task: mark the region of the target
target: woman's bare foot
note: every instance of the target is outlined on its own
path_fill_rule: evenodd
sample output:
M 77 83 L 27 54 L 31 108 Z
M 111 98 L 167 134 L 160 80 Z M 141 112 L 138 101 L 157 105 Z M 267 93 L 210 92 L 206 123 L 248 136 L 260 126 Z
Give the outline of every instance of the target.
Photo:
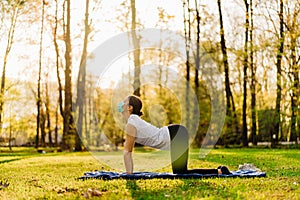
M 220 166 L 216 169 L 218 169 L 218 174 L 223 174 L 227 175 L 232 174 L 226 166 Z

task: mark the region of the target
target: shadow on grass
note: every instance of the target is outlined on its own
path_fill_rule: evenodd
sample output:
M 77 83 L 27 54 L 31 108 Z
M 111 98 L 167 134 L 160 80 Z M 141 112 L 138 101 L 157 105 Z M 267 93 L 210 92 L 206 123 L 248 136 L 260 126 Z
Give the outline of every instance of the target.
M 200 198 L 211 197 L 216 195 L 219 197 L 228 197 L 236 195 L 223 187 L 221 188 L 212 183 L 209 183 L 205 181 L 201 181 L 204 179 L 181 179 L 182 182 L 178 185 L 173 185 L 168 182 L 174 181 L 172 179 L 168 179 L 164 186 L 158 185 L 153 184 L 153 186 L 149 188 L 150 187 L 140 187 L 138 184 L 139 182 L 135 180 L 127 180 L 126 187 L 130 193 L 131 197 L 134 199 L 179 199 L 185 198 L 187 199 L 195 197 Z M 224 188 L 226 191 L 224 193 Z
M 10 163 L 16 161 L 22 160 L 35 157 L 42 157 L 57 156 L 66 155 L 69 153 L 67 152 L 62 152 L 52 153 L 50 150 L 50 153 L 47 153 L 43 151 L 39 152 L 37 149 L 33 148 L 22 148 L 24 147 L 15 148 L 11 151 L 8 149 L 2 147 L 2 149 L 0 146 L 0 166 L 1 164 Z
M 12 159 L 9 159 L 0 161 L 0 165 L 1 164 L 7 163 L 20 160 L 23 158 L 16 158 Z
M 150 184 L 145 188 L 146 187 L 143 188 L 138 185 L 138 181 L 134 180 L 127 180 L 126 185 L 126 189 L 127 187 L 128 191 L 133 199 L 154 199 L 152 200 L 160 199 L 168 199 L 172 196 L 173 197 L 182 197 L 182 194 L 179 194 L 179 191 L 181 191 L 182 186 L 176 186 L 158 187 L 155 185 Z

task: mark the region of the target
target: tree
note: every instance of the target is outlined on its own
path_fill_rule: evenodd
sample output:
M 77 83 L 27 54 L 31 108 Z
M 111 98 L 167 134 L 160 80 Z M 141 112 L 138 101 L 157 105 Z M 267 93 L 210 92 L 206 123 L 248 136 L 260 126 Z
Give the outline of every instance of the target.
M 247 133 L 248 135 L 247 124 L 247 83 L 248 75 L 247 77 L 248 63 L 248 46 L 249 22 L 249 5 L 248 0 L 244 0 L 245 5 L 246 9 L 245 22 L 245 35 L 244 54 L 244 61 L 243 66 L 244 64 L 243 73 L 244 71 L 243 84 L 243 123 L 242 138 L 243 146 L 248 146 L 248 140 Z
M 65 76 L 64 101 L 63 122 L 63 132 L 62 149 L 68 150 L 72 150 L 75 146 L 75 140 L 76 128 L 74 123 L 74 119 L 72 115 L 72 61 L 71 32 L 71 0 L 66 0 L 66 21 L 64 21 L 65 33 Z
M 227 112 L 226 110 L 227 119 L 229 120 L 228 125 L 230 127 L 229 131 L 235 131 L 237 135 L 239 131 L 237 117 L 235 110 L 235 106 L 233 96 L 231 91 L 229 75 L 229 67 L 227 50 L 225 36 L 223 21 L 223 18 L 221 4 L 221 0 L 217 0 L 218 5 L 220 28 L 220 34 L 221 42 L 220 40 L 222 54 L 223 58 L 222 59 L 224 67 L 225 81 L 225 88 L 226 98 Z M 238 138 L 239 137 L 235 137 L 235 142 L 239 143 Z M 227 143 L 226 140 L 225 143 Z
M 82 150 L 82 143 L 81 141 L 83 129 L 84 110 L 85 102 L 85 94 L 86 74 L 86 67 L 87 51 L 88 39 L 90 31 L 89 10 L 89 0 L 86 0 L 85 18 L 84 25 L 85 28 L 84 41 L 82 54 L 80 62 L 78 77 L 77 82 L 77 94 L 76 107 L 78 107 L 77 131 L 77 135 L 76 139 L 75 150 L 80 151 Z
M 42 127 L 41 120 L 42 116 L 41 115 L 41 102 L 42 104 L 41 95 L 41 76 L 42 70 L 43 44 L 44 23 L 45 4 L 45 1 L 43 0 L 42 1 L 42 11 L 41 16 L 42 14 L 41 21 L 40 39 L 39 58 L 39 68 L 38 73 L 37 92 L 37 103 L 36 101 L 37 109 L 37 119 L 36 134 L 35 147 L 38 148 L 39 146 L 39 138 L 40 128 Z
M 299 89 L 300 85 L 299 84 L 299 71 L 300 57 L 297 53 L 297 41 L 300 35 L 299 25 L 299 21 L 298 21 L 300 13 L 299 0 L 293 2 L 287 2 L 285 10 L 287 11 L 285 20 L 284 24 L 286 31 L 286 37 L 288 37 L 286 44 L 287 48 L 286 56 L 286 60 L 288 60 L 288 65 L 289 69 L 288 74 L 291 84 L 290 93 L 291 109 L 290 132 L 290 136 L 289 140 L 292 141 L 297 142 L 297 134 L 300 130 L 299 127 L 297 128 L 297 114 L 299 118 L 299 95 L 300 97 Z
M 53 146 L 52 135 L 51 123 L 50 108 L 50 102 L 49 91 L 49 87 L 48 74 L 47 72 L 46 77 L 47 82 L 45 84 L 45 96 L 46 94 L 45 101 L 45 111 L 46 111 L 45 115 L 47 123 L 46 128 L 48 132 L 48 138 L 49 146 Z
M 58 10 L 59 4 L 58 0 L 55 0 L 55 10 L 53 30 L 53 41 L 55 52 L 55 58 L 56 72 L 58 87 L 58 96 L 56 112 L 55 123 L 55 143 L 57 147 L 58 145 L 58 120 L 59 122 L 58 109 L 60 114 L 64 119 L 63 96 L 63 89 L 61 77 L 60 72 L 61 67 L 62 69 L 62 63 L 61 59 L 59 46 L 58 41 L 58 33 L 59 23 L 60 21 L 58 17 Z
M 257 145 L 257 133 L 256 135 L 257 130 L 257 126 L 256 121 L 257 117 L 256 104 L 256 68 L 254 64 L 253 57 L 254 51 L 253 42 L 253 20 L 253 1 L 251 0 L 250 1 L 249 5 L 250 9 L 250 28 L 249 32 L 250 42 L 250 60 L 251 80 L 250 86 L 251 94 L 251 119 L 252 123 L 251 130 L 251 136 L 252 136 L 251 140 L 253 145 Z
M 196 94 L 198 97 L 199 83 L 199 77 L 200 59 L 200 19 L 199 4 L 197 0 L 195 0 L 196 19 L 196 30 L 197 28 L 196 35 L 196 48 L 195 65 L 195 77 L 194 81 L 195 83 Z
M 185 98 L 186 106 L 186 124 L 188 131 L 190 127 L 189 119 L 190 111 L 189 99 L 190 85 L 189 86 L 190 80 L 190 67 L 191 69 L 190 62 L 191 64 L 190 59 L 191 39 L 191 16 L 190 1 L 188 0 L 184 0 L 183 3 L 183 9 L 184 29 L 185 46 L 186 56 L 186 64 L 185 62 L 186 70 L 186 100 Z
M 136 31 L 136 13 L 135 0 L 131 0 L 131 10 L 132 18 L 131 29 L 132 39 L 134 51 L 133 50 L 134 58 L 134 80 L 133 84 L 134 90 L 134 95 L 140 96 L 140 72 L 141 74 L 140 67 L 140 39 L 137 35 Z
M 278 138 L 280 129 L 281 115 L 280 117 L 281 108 L 280 110 L 282 95 L 281 96 L 282 88 L 282 80 L 281 82 L 282 74 L 282 66 L 281 68 L 282 63 L 282 59 L 284 51 L 284 23 L 283 10 L 284 4 L 283 0 L 280 0 L 279 15 L 279 21 L 280 19 L 279 27 L 279 31 L 278 36 L 279 34 L 278 48 L 276 60 L 276 64 L 277 74 L 276 79 L 277 77 L 277 86 L 276 93 L 277 97 L 276 98 L 275 117 L 274 133 L 271 133 L 270 137 L 271 137 L 272 144 L 273 148 L 278 142 Z
M 195 11 L 196 17 L 195 15 L 196 21 L 196 43 L 195 62 L 195 71 L 194 84 L 196 96 L 198 101 L 200 101 L 199 86 L 199 79 L 200 61 L 200 13 L 199 8 L 200 6 L 198 1 L 196 0 L 195 1 Z M 198 110 L 200 105 L 196 105 L 196 104 L 194 105 L 193 120 L 195 116 L 195 114 Z M 192 122 L 193 123 L 192 126 L 194 127 L 199 125 L 194 123 L 195 120 L 194 119 Z M 202 103 L 197 103 L 200 104 Z M 195 137 L 197 138 L 197 136 Z M 201 136 L 200 137 L 201 139 Z
M 7 43 L 4 56 L 2 74 L 1 78 L 0 93 L 0 132 L 1 134 L 3 119 L 3 114 L 5 98 L 5 92 L 6 88 L 5 84 L 6 80 L 6 69 L 9 55 L 11 51 L 12 47 L 14 43 L 14 39 L 16 26 L 20 12 L 19 11 L 25 2 L 24 0 L 14 0 L 10 1 L 7 1 L 8 5 L 2 5 L 3 7 L 3 12 L 5 12 L 9 14 L 9 19 L 10 21 L 9 26 L 9 30 L 7 34 Z M 3 3 L 5 2 L 0 2 Z
M 77 119 L 76 125 L 77 129 L 75 148 L 76 151 L 81 151 L 83 143 L 82 145 L 83 133 L 88 134 L 87 127 L 87 123 L 85 123 L 87 120 L 87 115 L 86 100 L 87 102 L 86 93 L 86 67 L 88 55 L 88 43 L 89 43 L 92 30 L 92 20 L 90 17 L 90 0 L 86 0 L 85 7 L 84 30 L 83 44 L 80 62 L 78 75 L 77 80 L 77 94 L 74 111 L 76 113 Z M 96 0 L 94 0 L 95 6 L 94 4 L 93 10 L 95 10 L 98 5 L 102 1 Z M 85 126 L 85 132 L 84 129 L 84 124 Z

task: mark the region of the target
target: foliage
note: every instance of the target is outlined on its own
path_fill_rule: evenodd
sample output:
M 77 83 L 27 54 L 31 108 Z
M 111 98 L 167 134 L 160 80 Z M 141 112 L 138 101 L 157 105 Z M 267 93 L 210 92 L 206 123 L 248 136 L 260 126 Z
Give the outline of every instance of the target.
M 38 60 L 36 54 L 38 49 L 40 28 L 42 1 L 6 0 L 0 2 L 0 32 L 2 36 L 0 43 L 5 45 L 8 39 L 13 7 L 18 8 L 20 13 L 16 22 L 12 52 L 7 58 L 8 72 L 19 67 L 25 70 L 16 76 L 20 81 L 11 88 L 8 84 L 3 88 L 5 104 L 3 111 L 3 125 L 12 128 L 14 136 L 22 137 L 24 143 L 32 139 L 35 129 L 34 119 L 36 114 L 33 110 L 36 100 L 36 85 Z M 211 107 L 209 98 L 200 73 L 199 80 L 198 106 L 193 102 L 178 103 L 180 99 L 184 99 L 184 95 L 180 95 L 175 98 L 177 94 L 185 94 L 186 87 L 175 80 L 169 79 L 169 83 L 177 89 L 173 91 L 161 87 L 168 78 L 168 67 L 173 67 L 181 78 L 187 75 L 185 59 L 179 58 L 180 52 L 170 52 L 166 47 L 174 45 L 172 49 L 179 49 L 176 42 L 168 38 L 158 41 L 161 49 L 140 51 L 140 66 L 156 65 L 156 70 L 148 74 L 155 82 L 155 86 L 146 85 L 141 87 L 141 96 L 145 100 L 144 119 L 160 126 L 172 123 L 194 124 L 195 115 L 192 111 L 188 116 L 181 107 L 191 108 L 190 112 L 198 107 L 200 111 L 200 120 L 196 134 L 194 144 L 199 147 L 209 125 Z M 66 6 L 63 0 L 50 0 L 45 2 L 45 21 L 43 53 L 42 88 L 49 82 L 50 103 L 49 108 L 52 128 L 49 132 L 63 127 L 62 116 L 56 117 L 58 101 L 58 93 L 64 94 L 67 90 L 75 90 L 76 84 L 73 78 L 73 88 L 65 88 L 64 83 L 59 89 L 56 77 L 60 73 L 62 83 L 68 77 L 75 77 L 83 49 L 84 23 L 84 5 L 72 0 L 71 13 L 71 36 L 72 45 L 68 51 L 72 53 L 72 75 L 64 76 L 65 64 L 64 55 L 66 48 L 64 44 L 65 36 L 64 32 L 65 28 Z M 276 58 L 278 52 L 280 20 L 278 2 L 274 0 L 268 1 L 253 0 L 253 19 L 254 24 L 253 35 L 254 66 L 256 70 L 256 77 L 255 81 L 257 99 L 254 111 L 250 107 L 250 96 L 247 97 L 246 105 L 248 137 L 254 121 L 249 114 L 253 111 L 259 115 L 265 111 L 274 110 L 276 95 Z M 270 128 L 275 123 L 280 122 L 280 131 L 279 140 L 284 141 L 298 141 L 300 136 L 299 87 L 299 40 L 299 0 L 284 1 L 284 11 L 283 15 L 285 43 L 282 60 L 281 89 L 282 98 L 280 104 L 280 120 L 260 120 L 264 117 L 257 116 L 257 133 L 261 141 L 269 141 L 271 131 L 260 130 L 266 123 Z M 128 63 L 117 64 L 119 70 L 124 72 L 123 77 L 127 82 L 117 90 L 111 87 L 98 92 L 99 96 L 93 98 L 86 108 L 87 121 L 85 125 L 82 138 L 87 147 L 98 146 L 97 141 L 103 132 L 115 146 L 121 145 L 123 140 L 122 124 L 117 117 L 114 100 L 123 98 L 125 88 L 131 88 L 134 78 L 131 72 L 126 73 L 127 68 L 132 71 L 133 65 L 133 55 L 131 51 L 128 55 Z M 189 8 L 184 10 L 190 18 L 191 41 L 190 64 L 190 87 L 196 90 L 196 73 L 195 69 L 196 61 L 195 42 L 198 36 L 197 27 L 198 17 L 196 12 L 199 8 L 200 20 L 200 45 L 210 58 L 200 55 L 200 65 L 210 59 L 217 65 L 220 73 L 224 73 L 221 50 L 219 43 L 219 23 L 218 10 L 214 1 L 189 1 Z M 229 79 L 234 101 L 236 106 L 237 124 L 241 124 L 243 90 L 242 85 L 243 76 L 242 72 L 244 53 L 244 46 L 245 12 L 243 2 L 232 1 L 221 5 L 224 17 L 224 31 L 228 53 L 228 59 L 230 75 Z M 87 48 L 88 58 L 94 57 L 90 54 L 95 44 L 121 31 L 130 30 L 131 15 L 130 2 L 122 0 L 120 4 L 108 1 L 90 0 L 91 5 L 89 28 L 89 40 L 92 45 Z M 161 30 L 168 29 L 183 34 L 183 26 L 177 30 L 174 24 L 183 24 L 182 1 L 175 1 L 173 5 L 179 7 L 181 11 L 170 10 L 168 6 L 152 1 L 155 8 L 150 7 L 145 10 L 137 2 L 136 7 L 136 28 L 142 28 L 152 26 Z M 240 144 L 240 132 L 228 125 L 223 128 L 220 144 Z M 6 62 L 3 55 L 5 48 L 1 47 L 0 63 Z M 156 14 L 156 18 L 148 18 L 144 16 L 150 11 Z M 8 128 L 1 132 L 1 137 L 7 137 Z M 234 118 L 226 117 L 227 124 L 232 124 Z M 94 89 L 86 87 L 86 92 L 92 94 Z M 12 78 L 8 75 L 3 83 L 8 83 Z M 141 86 L 145 83 L 145 77 L 141 76 Z M 114 74 L 110 74 L 111 80 L 116 82 Z M 43 88 L 41 99 L 45 99 L 45 92 Z M 57 49 L 53 45 L 55 37 L 57 41 Z M 118 99 L 112 94 L 119 92 Z M 31 78 L 23 82 L 25 76 Z M 10 109 L 11 101 L 15 106 Z M 55 58 L 55 50 L 57 50 L 57 60 Z M 61 98 L 61 103 L 65 102 L 65 98 Z M 249 85 L 250 77 L 246 77 Z M 251 88 L 247 87 L 248 95 Z M 11 122 L 12 126 L 7 126 Z

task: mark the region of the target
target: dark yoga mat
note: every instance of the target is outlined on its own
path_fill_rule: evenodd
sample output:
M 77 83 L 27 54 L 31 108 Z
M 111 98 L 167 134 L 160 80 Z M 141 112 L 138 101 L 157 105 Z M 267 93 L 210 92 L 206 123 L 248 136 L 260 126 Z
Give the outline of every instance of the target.
M 243 178 L 262 177 L 266 177 L 266 173 L 265 172 L 249 170 L 240 170 L 236 171 L 231 171 L 232 174 L 227 175 L 221 174 L 222 175 L 212 174 L 198 174 L 194 173 L 190 174 L 179 174 L 167 173 L 145 172 L 135 172 L 132 174 L 121 173 L 115 172 L 101 171 L 89 172 L 83 173 L 85 174 L 77 179 L 84 180 L 94 178 L 106 180 L 121 179 L 128 179 L 132 180 L 143 179 L 152 179 L 156 178 L 165 179 L 173 179 L 184 178 L 188 179 L 190 178 L 194 179 L 209 178 L 213 178 L 217 177 L 224 178 L 231 177 L 233 178 L 238 177 Z

